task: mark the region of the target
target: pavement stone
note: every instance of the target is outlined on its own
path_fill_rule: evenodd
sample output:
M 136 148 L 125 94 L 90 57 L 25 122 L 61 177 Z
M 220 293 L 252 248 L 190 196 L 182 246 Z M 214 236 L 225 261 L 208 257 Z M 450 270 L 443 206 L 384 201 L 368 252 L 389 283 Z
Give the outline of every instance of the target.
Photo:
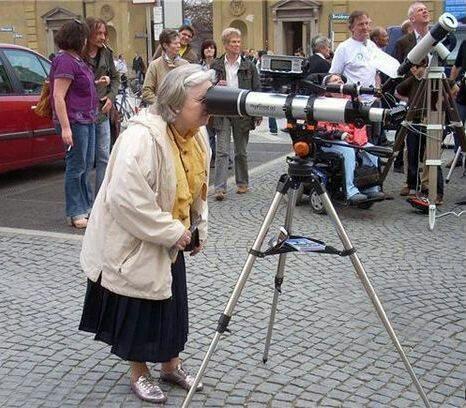
M 277 258 L 257 259 L 230 324 L 231 333 L 222 337 L 205 374 L 203 391 L 195 395 L 192 407 L 423 407 L 422 402 L 406 370 L 355 274 L 349 259 L 329 256 L 288 254 L 283 291 L 280 297 L 268 362 L 264 365 L 261 361 L 273 293 Z M 149 407 L 129 392 L 128 364 L 109 354 L 109 346 L 92 340 L 92 335 L 77 331 L 86 283 L 79 266 L 80 241 L 74 239 L 0 231 L 0 407 L 74 407 Z M 416 214 L 396 193 L 402 181 L 402 175 L 391 173 L 384 188 L 396 197 L 365 210 L 344 207 L 337 210 L 392 324 L 433 406 L 464 407 L 466 369 L 465 322 L 466 256 L 464 218 L 446 217 L 438 220 L 434 231 L 428 231 L 426 217 Z M 286 170 L 284 159 L 255 172 L 251 178 L 251 193 L 238 196 L 231 185 L 225 202 L 210 201 L 210 228 L 208 245 L 203 253 L 187 260 L 190 313 L 190 337 L 182 356 L 192 374 L 198 369 L 211 340 L 219 316 L 225 306 L 272 199 L 278 176 Z M 313 214 L 307 204 L 296 208 L 293 229 L 297 233 L 317 238 L 337 247 L 342 247 L 328 217 Z M 454 202 L 464 194 L 464 181 L 456 173 L 448 186 L 442 211 L 456 209 Z M 185 392 L 164 384 L 169 398 L 166 407 L 180 407 Z M 283 222 L 286 205 L 283 201 L 272 225 L 270 238 Z

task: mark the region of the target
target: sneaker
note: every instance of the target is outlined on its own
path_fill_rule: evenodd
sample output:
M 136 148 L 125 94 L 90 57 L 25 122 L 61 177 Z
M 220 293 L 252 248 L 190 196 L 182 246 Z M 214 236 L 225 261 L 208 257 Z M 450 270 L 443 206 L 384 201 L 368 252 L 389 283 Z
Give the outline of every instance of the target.
M 226 193 L 223 191 L 219 191 L 215 192 L 215 200 L 218 201 L 223 201 L 225 199 Z
M 237 194 L 244 194 L 248 192 L 249 190 L 248 186 L 238 186 L 237 189 Z
M 271 135 L 278 135 L 278 131 L 270 131 Z
M 172 372 L 168 373 L 161 371 L 160 374 L 160 378 L 162 381 L 177 385 L 186 390 L 189 391 L 194 384 L 195 378 L 194 376 L 188 374 L 184 369 L 180 363 Z M 204 388 L 202 382 L 198 382 L 200 383 L 196 386 L 196 391 L 200 391 Z
M 385 199 L 385 194 L 381 191 L 376 191 L 372 192 L 368 192 L 364 194 L 366 194 L 368 199 Z
M 365 201 L 369 198 L 364 194 L 360 193 L 357 193 L 355 194 L 349 198 L 348 199 L 349 202 L 352 203 L 358 203 L 364 201 Z
M 137 381 L 131 384 L 131 389 L 136 395 L 139 399 L 153 403 L 161 404 L 167 402 L 167 397 L 156 383 L 154 379 L 149 374 L 140 376 Z

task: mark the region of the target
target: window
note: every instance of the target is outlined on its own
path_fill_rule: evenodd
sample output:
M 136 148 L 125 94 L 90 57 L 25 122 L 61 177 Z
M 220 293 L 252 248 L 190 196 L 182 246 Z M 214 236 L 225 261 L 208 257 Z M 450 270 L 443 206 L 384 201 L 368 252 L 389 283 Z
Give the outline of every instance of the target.
M 12 93 L 12 87 L 4 66 L 1 60 L 0 61 L 0 95 L 8 94 Z
M 40 94 L 42 85 L 47 75 L 47 74 L 39 60 L 39 58 L 34 54 L 30 52 L 22 50 L 5 49 L 4 52 L 9 61 L 16 73 L 22 85 L 23 89 L 26 94 Z

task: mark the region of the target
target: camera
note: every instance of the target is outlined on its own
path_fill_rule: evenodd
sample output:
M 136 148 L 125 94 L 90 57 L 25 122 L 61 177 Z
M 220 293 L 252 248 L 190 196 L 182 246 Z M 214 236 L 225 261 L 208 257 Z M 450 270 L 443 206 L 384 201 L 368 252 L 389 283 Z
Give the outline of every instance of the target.
M 300 80 L 304 79 L 305 75 L 305 58 L 296 56 L 280 55 L 263 55 L 261 58 L 260 73 L 262 88 L 265 92 L 280 92 L 282 93 L 297 92 L 297 85 Z

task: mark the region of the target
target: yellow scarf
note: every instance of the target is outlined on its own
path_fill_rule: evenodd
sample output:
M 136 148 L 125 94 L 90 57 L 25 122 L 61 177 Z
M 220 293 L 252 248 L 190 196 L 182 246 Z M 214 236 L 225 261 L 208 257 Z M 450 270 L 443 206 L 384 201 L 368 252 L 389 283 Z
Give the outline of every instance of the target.
M 194 137 L 199 129 L 190 130 L 186 135 L 181 136 L 173 125 L 168 125 L 168 133 L 170 137 L 174 159 L 177 184 L 175 200 L 172 212 L 173 217 L 181 221 L 187 229 L 190 225 L 190 207 L 195 200 L 199 197 L 206 201 L 207 196 L 207 173 L 205 167 L 206 153 Z

